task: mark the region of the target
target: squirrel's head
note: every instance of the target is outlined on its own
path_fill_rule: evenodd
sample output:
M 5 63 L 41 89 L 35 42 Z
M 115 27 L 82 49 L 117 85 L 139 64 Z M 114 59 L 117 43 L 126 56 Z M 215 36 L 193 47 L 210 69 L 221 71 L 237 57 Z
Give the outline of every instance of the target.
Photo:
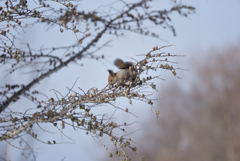
M 116 72 L 115 74 L 112 70 L 108 70 L 109 74 L 108 79 L 108 83 L 112 85 L 112 84 L 116 83 L 117 79 L 116 76 Z

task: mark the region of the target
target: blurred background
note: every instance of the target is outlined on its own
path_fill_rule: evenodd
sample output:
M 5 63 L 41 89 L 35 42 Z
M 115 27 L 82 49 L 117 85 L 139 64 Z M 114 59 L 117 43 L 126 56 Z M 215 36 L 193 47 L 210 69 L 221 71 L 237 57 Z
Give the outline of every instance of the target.
M 182 83 L 170 82 L 159 93 L 160 100 L 157 106 L 161 112 L 158 120 L 154 117 L 146 120 L 142 126 L 141 135 L 137 140 L 140 156 L 132 155 L 133 160 L 140 160 L 141 157 L 151 161 L 193 161 L 191 160 L 200 161 L 236 161 L 240 159 L 240 145 L 239 141 L 240 135 L 240 122 L 239 118 L 240 112 L 240 77 L 238 73 L 240 72 L 240 63 L 239 58 L 240 54 L 240 50 L 239 46 L 231 46 L 219 51 L 209 51 L 202 60 L 194 60 L 189 64 L 192 64 L 192 72 L 191 76 L 195 79 L 187 80 L 183 78 L 186 84 L 183 88 Z
M 150 50 L 153 46 L 160 46 L 170 44 L 175 45 L 167 50 L 175 54 L 183 54 L 185 57 L 177 59 L 177 66 L 183 69 L 178 71 L 179 79 L 173 77 L 164 73 L 162 77 L 169 81 L 159 81 L 158 84 L 159 93 L 155 96 L 160 100 L 153 107 L 160 110 L 160 114 L 158 120 L 149 108 L 144 108 L 143 105 L 136 103 L 130 107 L 131 112 L 135 113 L 138 117 L 133 119 L 138 122 L 137 127 L 132 127 L 136 138 L 135 142 L 139 148 L 138 155 L 132 154 L 133 160 L 138 160 L 143 157 L 147 160 L 156 161 L 162 160 L 167 161 L 236 161 L 240 160 L 240 119 L 239 121 L 240 110 L 240 0 L 182 0 L 183 3 L 196 7 L 196 13 L 189 18 L 175 17 L 173 20 L 177 33 L 175 38 L 170 31 L 159 29 L 161 40 L 154 39 L 132 34 L 128 35 L 123 38 L 113 40 L 110 46 L 100 51 L 99 55 L 104 54 L 107 58 L 101 61 L 87 60 L 83 61 L 83 67 L 74 64 L 67 68 L 57 73 L 52 77 L 44 81 L 39 87 L 46 90 L 47 95 L 54 95 L 49 89 L 55 89 L 62 92 L 68 91 L 65 87 L 70 87 L 77 79 L 77 84 L 85 89 L 93 87 L 101 88 L 105 86 L 107 82 L 107 69 L 116 69 L 112 63 L 115 58 L 120 58 L 128 60 L 132 58 L 138 59 L 136 55 L 145 53 Z M 70 128 L 67 135 L 74 139 L 69 143 L 64 143 L 64 136 L 60 136 L 64 144 L 48 146 L 34 141 L 30 142 L 34 149 L 38 161 L 51 160 L 78 161 L 109 160 L 108 156 L 101 143 L 95 140 L 90 136 L 85 135 L 85 132 L 75 132 Z M 37 45 L 43 42 L 50 45 L 57 40 L 61 43 L 66 43 L 72 40 L 71 35 L 68 37 L 62 37 L 57 35 L 53 32 L 48 33 L 50 38 L 46 40 L 42 35 L 46 29 L 44 28 L 32 28 L 23 37 L 23 41 L 30 41 Z M 1 155 L 6 157 L 9 160 L 24 160 L 18 149 L 12 147 L 6 144 L 1 144 Z M 90 8 L 105 4 L 111 3 L 103 0 L 97 2 L 93 0 L 81 2 Z M 168 5 L 170 2 L 155 2 L 161 6 Z

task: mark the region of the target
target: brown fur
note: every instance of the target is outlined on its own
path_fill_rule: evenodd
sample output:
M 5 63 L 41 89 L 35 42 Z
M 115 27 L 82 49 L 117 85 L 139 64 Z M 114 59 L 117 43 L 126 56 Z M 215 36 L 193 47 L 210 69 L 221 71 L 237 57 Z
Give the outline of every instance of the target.
M 122 84 L 127 81 L 134 81 L 137 75 L 137 73 L 134 69 L 133 64 L 132 62 L 124 62 L 124 61 L 120 59 L 116 59 L 114 62 L 115 65 L 120 69 L 119 71 L 115 73 L 111 70 L 108 70 L 109 74 L 108 78 L 108 82 L 111 86 L 112 85 L 117 83 Z

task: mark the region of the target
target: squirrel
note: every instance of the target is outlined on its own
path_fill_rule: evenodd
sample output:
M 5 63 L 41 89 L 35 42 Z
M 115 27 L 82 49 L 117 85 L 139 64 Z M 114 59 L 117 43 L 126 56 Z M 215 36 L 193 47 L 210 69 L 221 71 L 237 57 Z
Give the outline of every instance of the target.
M 120 59 L 116 59 L 114 62 L 114 65 L 118 67 L 120 69 L 119 71 L 115 73 L 111 70 L 108 70 L 109 74 L 108 78 L 108 82 L 111 86 L 112 85 L 117 83 L 122 84 L 127 81 L 134 81 L 137 76 L 137 73 L 135 69 L 134 71 L 134 64 L 131 62 L 124 62 L 124 61 Z

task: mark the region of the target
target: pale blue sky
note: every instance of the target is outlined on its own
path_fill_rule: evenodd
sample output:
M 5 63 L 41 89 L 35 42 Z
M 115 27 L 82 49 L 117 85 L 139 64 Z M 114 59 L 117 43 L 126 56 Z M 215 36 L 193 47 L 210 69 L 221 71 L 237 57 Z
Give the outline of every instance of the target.
M 76 65 L 70 65 L 65 69 L 55 74 L 48 79 L 43 81 L 41 88 L 44 89 L 51 94 L 50 88 L 65 92 L 67 86 L 70 87 L 78 77 L 78 85 L 86 89 L 94 86 L 100 88 L 104 87 L 106 84 L 108 74 L 106 70 L 110 68 L 117 70 L 112 64 L 113 60 L 118 57 L 125 58 L 136 57 L 137 54 L 141 54 L 146 52 L 156 45 L 174 44 L 176 46 L 168 50 L 192 57 L 192 55 L 200 56 L 208 49 L 213 48 L 220 49 L 227 45 L 236 44 L 240 44 L 240 0 L 183 0 L 186 4 L 190 4 L 196 7 L 197 13 L 191 16 L 187 19 L 178 16 L 174 18 L 174 22 L 177 32 L 177 37 L 173 37 L 169 31 L 160 29 L 159 30 L 162 40 L 157 40 L 152 38 L 148 38 L 131 34 L 122 39 L 117 39 L 113 41 L 111 47 L 102 50 L 98 53 L 107 55 L 107 59 L 105 61 L 97 62 L 90 60 L 84 61 L 84 67 L 82 68 Z M 55 161 L 59 161 L 65 157 L 66 157 L 64 161 L 94 161 L 98 159 L 105 150 L 89 136 L 84 135 L 84 132 L 75 132 L 71 130 L 68 130 L 71 137 L 75 140 L 75 144 L 66 144 L 50 146 L 37 143 L 35 147 L 37 152 L 38 161 L 44 161 L 48 160 Z M 31 29 L 32 36 L 28 38 L 33 40 L 36 44 L 38 43 L 37 39 L 41 36 L 42 32 L 37 32 L 39 29 Z M 49 37 L 46 42 L 56 41 L 63 38 L 56 36 L 53 31 L 52 33 L 48 33 Z M 86 0 L 89 6 L 96 5 L 96 1 L 90 0 Z M 64 37 L 64 41 L 72 41 L 72 34 L 68 37 Z M 107 1 L 101 0 L 99 3 Z

